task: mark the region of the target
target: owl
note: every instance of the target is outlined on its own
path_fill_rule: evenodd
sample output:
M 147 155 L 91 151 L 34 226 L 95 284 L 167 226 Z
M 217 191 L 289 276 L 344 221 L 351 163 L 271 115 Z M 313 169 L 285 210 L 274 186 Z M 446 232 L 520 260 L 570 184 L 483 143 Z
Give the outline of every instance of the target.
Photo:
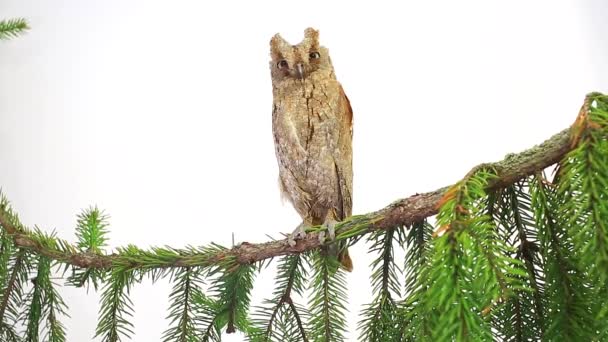
M 328 50 L 319 44 L 319 34 L 317 30 L 309 28 L 305 30 L 304 38 L 298 45 L 291 45 L 278 34 L 272 37 L 270 44 L 270 65 L 273 93 L 272 127 L 273 131 L 275 150 L 279 168 L 279 185 L 282 196 L 290 202 L 303 220 L 287 240 L 294 247 L 296 240 L 304 237 L 306 228 L 316 225 L 324 225 L 331 240 L 335 239 L 335 224 L 352 214 L 352 184 L 353 180 L 352 159 L 353 116 L 351 106 L 341 84 L 337 81 Z M 352 271 L 352 263 L 345 246 L 331 244 L 329 250 L 336 254 L 344 269 Z M 319 238 L 325 242 L 326 235 L 323 231 Z

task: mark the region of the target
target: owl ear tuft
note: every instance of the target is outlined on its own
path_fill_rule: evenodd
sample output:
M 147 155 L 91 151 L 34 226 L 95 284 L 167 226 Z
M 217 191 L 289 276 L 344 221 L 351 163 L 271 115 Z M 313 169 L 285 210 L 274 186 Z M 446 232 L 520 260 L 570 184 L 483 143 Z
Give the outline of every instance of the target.
M 283 55 L 283 51 L 286 47 L 290 47 L 289 46 L 288 42 L 283 39 L 280 35 L 279 32 L 272 37 L 270 41 L 271 55 L 273 59 L 281 59 Z
M 309 41 L 310 46 L 311 50 L 315 50 L 315 51 L 319 49 L 319 31 L 311 27 L 309 27 L 304 31 L 305 40 Z
M 305 38 L 318 41 L 319 35 L 319 31 L 311 27 L 310 27 L 306 29 L 305 30 Z

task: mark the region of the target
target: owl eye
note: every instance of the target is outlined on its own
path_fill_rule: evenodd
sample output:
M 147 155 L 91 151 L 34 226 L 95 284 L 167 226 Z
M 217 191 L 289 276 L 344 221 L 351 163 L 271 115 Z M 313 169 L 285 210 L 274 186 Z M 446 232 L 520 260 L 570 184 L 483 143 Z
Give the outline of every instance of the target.
M 309 58 L 312 59 L 316 59 L 320 58 L 320 56 L 319 52 L 312 52 L 309 54 Z
M 277 65 L 278 68 L 287 68 L 288 66 L 288 62 L 286 60 L 282 60 L 278 62 Z

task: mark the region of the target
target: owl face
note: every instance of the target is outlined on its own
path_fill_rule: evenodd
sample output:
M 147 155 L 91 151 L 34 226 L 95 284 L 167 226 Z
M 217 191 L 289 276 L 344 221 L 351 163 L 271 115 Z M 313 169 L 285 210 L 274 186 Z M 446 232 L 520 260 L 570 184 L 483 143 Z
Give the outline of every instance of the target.
M 270 64 L 271 74 L 273 81 L 277 81 L 287 79 L 304 79 L 318 72 L 332 72 L 331 61 L 327 49 L 319 45 L 319 32 L 311 28 L 305 29 L 305 37 L 298 45 L 291 45 L 278 34 L 273 37 L 270 42 L 271 52 L 271 60 Z

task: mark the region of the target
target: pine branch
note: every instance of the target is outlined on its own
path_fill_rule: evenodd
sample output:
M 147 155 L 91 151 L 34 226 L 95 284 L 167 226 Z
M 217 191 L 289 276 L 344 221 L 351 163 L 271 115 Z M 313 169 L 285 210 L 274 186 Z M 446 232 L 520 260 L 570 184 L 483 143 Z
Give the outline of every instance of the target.
M 18 256 L 16 260 L 9 279 L 5 288 L 3 288 L 2 295 L 2 300 L 0 303 L 0 322 L 4 322 L 4 316 L 7 309 L 9 305 L 11 294 L 17 285 L 18 280 L 18 275 L 22 266 L 23 262 L 24 255 L 24 251 L 21 251 Z
M 14 326 L 6 324 L 7 323 L 1 322 L 0 323 L 0 341 L 11 342 L 23 342 L 22 338 L 20 337 L 14 329 Z
M 245 333 L 249 332 L 250 328 L 247 313 L 249 307 L 250 297 L 250 293 L 253 286 L 255 267 L 248 265 L 241 265 L 236 263 L 234 259 L 226 259 L 212 269 L 209 275 L 216 277 L 211 288 L 211 292 L 215 294 L 216 299 L 210 299 L 201 295 L 199 296 L 198 305 L 204 313 L 204 321 L 206 326 L 204 329 L 203 340 L 217 340 L 214 336 L 224 327 L 226 327 L 226 333 L 233 333 L 238 330 Z
M 401 285 L 399 279 L 400 271 L 394 260 L 394 244 L 401 245 L 405 240 L 403 229 L 397 228 L 392 228 L 385 231 L 377 231 L 372 233 L 368 239 L 372 244 L 370 252 L 379 255 L 371 264 L 372 269 L 371 282 L 375 297 L 372 302 L 365 307 L 362 312 L 363 318 L 359 323 L 359 330 L 361 330 L 360 340 L 368 341 L 392 341 L 397 339 L 399 335 L 399 323 L 397 319 L 397 313 L 398 309 L 396 298 L 400 297 L 400 289 Z
M 3 327 L 12 327 L 19 317 L 19 308 L 21 308 L 24 296 L 23 291 L 23 286 L 28 280 L 29 271 L 31 266 L 29 262 L 27 252 L 20 248 L 15 255 L 10 273 L 10 277 L 7 281 L 2 290 L 2 299 L 0 303 L 0 321 Z M 7 318 L 9 318 L 11 322 L 7 322 Z
M 0 21 L 0 40 L 7 40 L 11 38 L 14 38 L 25 32 L 29 28 L 25 19 L 20 18 L 18 19 L 14 19 L 4 20 Z
M 305 285 L 305 280 L 308 274 L 303 264 L 303 257 L 299 255 L 291 255 L 283 258 L 279 264 L 277 275 L 275 281 L 277 285 L 273 293 L 273 298 L 265 301 L 263 306 L 257 308 L 258 315 L 253 322 L 258 328 L 250 334 L 249 338 L 253 341 L 302 341 L 307 342 L 308 339 L 301 316 L 306 311 L 295 305 L 292 296 L 292 292 L 302 296 Z
M 608 187 L 608 97 L 601 94 L 590 94 L 587 98 L 573 127 L 575 134 L 576 149 L 570 151 L 561 163 L 561 180 L 559 184 L 559 195 L 567 199 L 564 203 L 562 210 L 569 213 L 568 221 L 563 222 L 571 229 L 575 249 L 580 258 L 581 269 L 588 265 L 592 266 L 589 271 L 596 277 L 597 288 L 602 288 L 608 286 L 608 203 L 604 192 Z
M 213 300 L 205 295 L 203 292 L 195 292 L 193 295 L 193 299 L 195 314 L 195 321 L 201 334 L 201 340 L 205 342 L 210 341 L 221 341 L 221 327 L 219 323 L 220 316 L 217 314 L 220 310 L 217 300 Z
M 99 253 L 106 246 L 108 230 L 108 219 L 110 218 L 96 207 L 92 207 L 79 214 L 78 218 L 76 230 L 76 235 L 79 241 L 78 246 L 80 249 L 95 253 Z
M 27 308 L 27 314 L 24 320 L 26 324 L 26 330 L 25 335 L 27 341 L 39 341 L 39 327 L 42 315 L 43 305 L 43 289 L 40 282 L 38 282 L 38 278 L 48 276 L 48 273 L 50 266 L 47 259 L 46 261 L 43 257 L 38 257 L 38 270 L 36 278 L 32 279 L 33 286 L 30 293 L 27 297 L 25 305 Z
M 447 191 L 441 201 L 441 208 L 437 218 L 437 223 L 440 227 L 435 233 L 436 238 L 432 240 L 433 248 L 430 264 L 421 272 L 416 285 L 418 289 L 426 288 L 426 291 L 415 291 L 408 302 L 416 302 L 418 307 L 424 307 L 413 322 L 414 331 L 425 331 L 421 328 L 423 314 L 429 314 L 429 310 L 438 313 L 431 315 L 430 321 L 432 336 L 432 340 L 453 340 L 457 341 L 480 340 L 491 340 L 493 332 L 484 316 L 486 311 L 495 303 L 507 299 L 510 293 L 510 288 L 520 286 L 516 275 L 526 274 L 519 270 L 516 261 L 506 256 L 507 247 L 497 236 L 493 225 L 488 216 L 481 212 L 479 203 L 484 201 L 488 181 L 495 177 L 494 173 L 480 168 Z
M 169 298 L 171 302 L 169 317 L 172 325 L 163 335 L 163 342 L 169 342 L 173 341 L 180 342 L 191 342 L 198 341 L 198 328 L 196 324 L 194 308 L 195 304 L 193 299 L 201 290 L 202 282 L 200 270 L 191 268 L 181 268 L 174 274 L 175 284 Z
M 576 257 L 571 253 L 574 244 L 563 223 L 568 221 L 570 217 L 564 217 L 564 213 L 560 214 L 558 208 L 563 200 L 558 198 L 555 185 L 547 182 L 540 171 L 532 180 L 531 184 L 532 205 L 539 230 L 539 240 L 544 262 L 543 269 L 546 278 L 545 295 L 547 304 L 545 321 L 547 325 L 544 328 L 544 339 L 548 341 L 589 341 L 596 340 L 595 322 L 596 318 L 592 308 L 594 300 L 590 294 L 590 285 L 586 279 L 586 275 L 578 269 Z
M 345 310 L 346 312 L 347 290 L 346 281 L 344 271 L 340 266 L 339 262 L 334 256 L 328 255 L 327 249 L 312 252 L 312 263 L 313 273 L 311 285 L 312 295 L 309 301 L 310 315 L 311 335 L 311 339 L 315 341 L 344 341 L 344 333 L 346 329 Z
M 43 315 L 42 319 L 46 321 L 45 324 L 46 334 L 45 341 L 54 342 L 66 342 L 66 331 L 65 327 L 58 318 L 60 316 L 69 316 L 66 312 L 67 306 L 61 297 L 50 277 L 50 262 L 49 264 L 49 272 L 45 274 L 45 277 L 38 277 L 37 280 L 40 283 L 44 290 L 45 297 Z
M 230 249 L 223 249 L 210 253 L 205 249 L 192 249 L 186 250 L 166 249 L 167 253 L 162 260 L 156 260 L 150 265 L 141 262 L 141 260 L 121 253 L 106 255 L 99 253 L 83 252 L 63 240 L 59 240 L 62 248 L 51 248 L 43 243 L 33 234 L 27 230 L 14 218 L 6 200 L 0 203 L 0 224 L 8 234 L 12 236 L 17 246 L 27 249 L 56 261 L 81 268 L 98 269 L 107 269 L 120 265 L 129 265 L 130 269 L 147 268 L 195 267 L 206 267 L 215 265 L 227 258 L 234 258 L 239 264 L 249 264 L 278 256 L 299 254 L 321 247 L 317 232 L 313 232 L 292 247 L 288 244 L 286 239 L 257 244 L 243 243 Z M 427 193 L 419 194 L 399 200 L 380 210 L 363 215 L 353 216 L 337 225 L 338 233 L 337 240 L 363 235 L 370 232 L 398 226 L 407 226 L 437 213 L 439 201 L 448 188 L 444 187 Z M 569 151 L 573 148 L 570 141 L 570 130 L 566 129 L 539 145 L 518 154 L 510 154 L 502 161 L 482 165 L 497 170 L 497 177 L 488 183 L 488 190 L 504 187 L 539 170 L 543 169 L 557 162 Z M 318 231 L 320 227 L 313 227 L 312 231 Z M 154 254 L 151 250 L 148 255 Z
M 540 286 L 543 285 L 537 269 L 542 267 L 539 251 L 535 220 L 529 215 L 532 211 L 530 195 L 524 189 L 528 182 L 520 181 L 513 185 L 498 191 L 494 194 L 488 206 L 492 216 L 497 223 L 500 238 L 512 247 L 514 252 L 509 255 L 521 261 L 527 271 L 528 275 L 519 279 L 531 290 L 513 289 L 513 294 L 506 302 L 493 312 L 493 321 L 500 338 L 505 341 L 519 341 L 540 340 L 543 335 L 543 319 L 544 315 L 543 300 L 544 289 Z
M 126 338 L 133 334 L 133 325 L 127 318 L 133 316 L 133 304 L 128 295 L 131 286 L 133 281 L 133 276 L 132 272 L 119 270 L 112 273 L 105 285 L 101 298 L 100 318 L 96 330 L 95 337 L 102 337 L 102 342 L 114 342 L 121 341 L 123 337 Z
M 110 218 L 96 207 L 92 207 L 78 215 L 76 230 L 76 236 L 78 240 L 77 248 L 86 255 L 102 254 L 103 249 L 106 245 L 108 230 L 108 219 Z M 84 269 L 78 268 L 73 268 L 72 273 L 67 280 L 68 283 L 76 287 L 88 287 L 91 283 L 96 291 L 98 289 L 98 285 L 103 279 L 105 270 L 97 268 L 88 268 Z
M 431 255 L 431 242 L 433 226 L 425 220 L 414 223 L 410 229 L 407 236 L 407 248 L 404 267 L 405 279 L 404 293 L 407 299 L 401 302 L 398 314 L 399 320 L 398 325 L 399 336 L 401 341 L 425 341 L 431 339 L 429 316 L 421 300 L 428 289 L 428 286 L 420 286 L 421 282 L 419 278 L 426 277 L 427 264 Z

